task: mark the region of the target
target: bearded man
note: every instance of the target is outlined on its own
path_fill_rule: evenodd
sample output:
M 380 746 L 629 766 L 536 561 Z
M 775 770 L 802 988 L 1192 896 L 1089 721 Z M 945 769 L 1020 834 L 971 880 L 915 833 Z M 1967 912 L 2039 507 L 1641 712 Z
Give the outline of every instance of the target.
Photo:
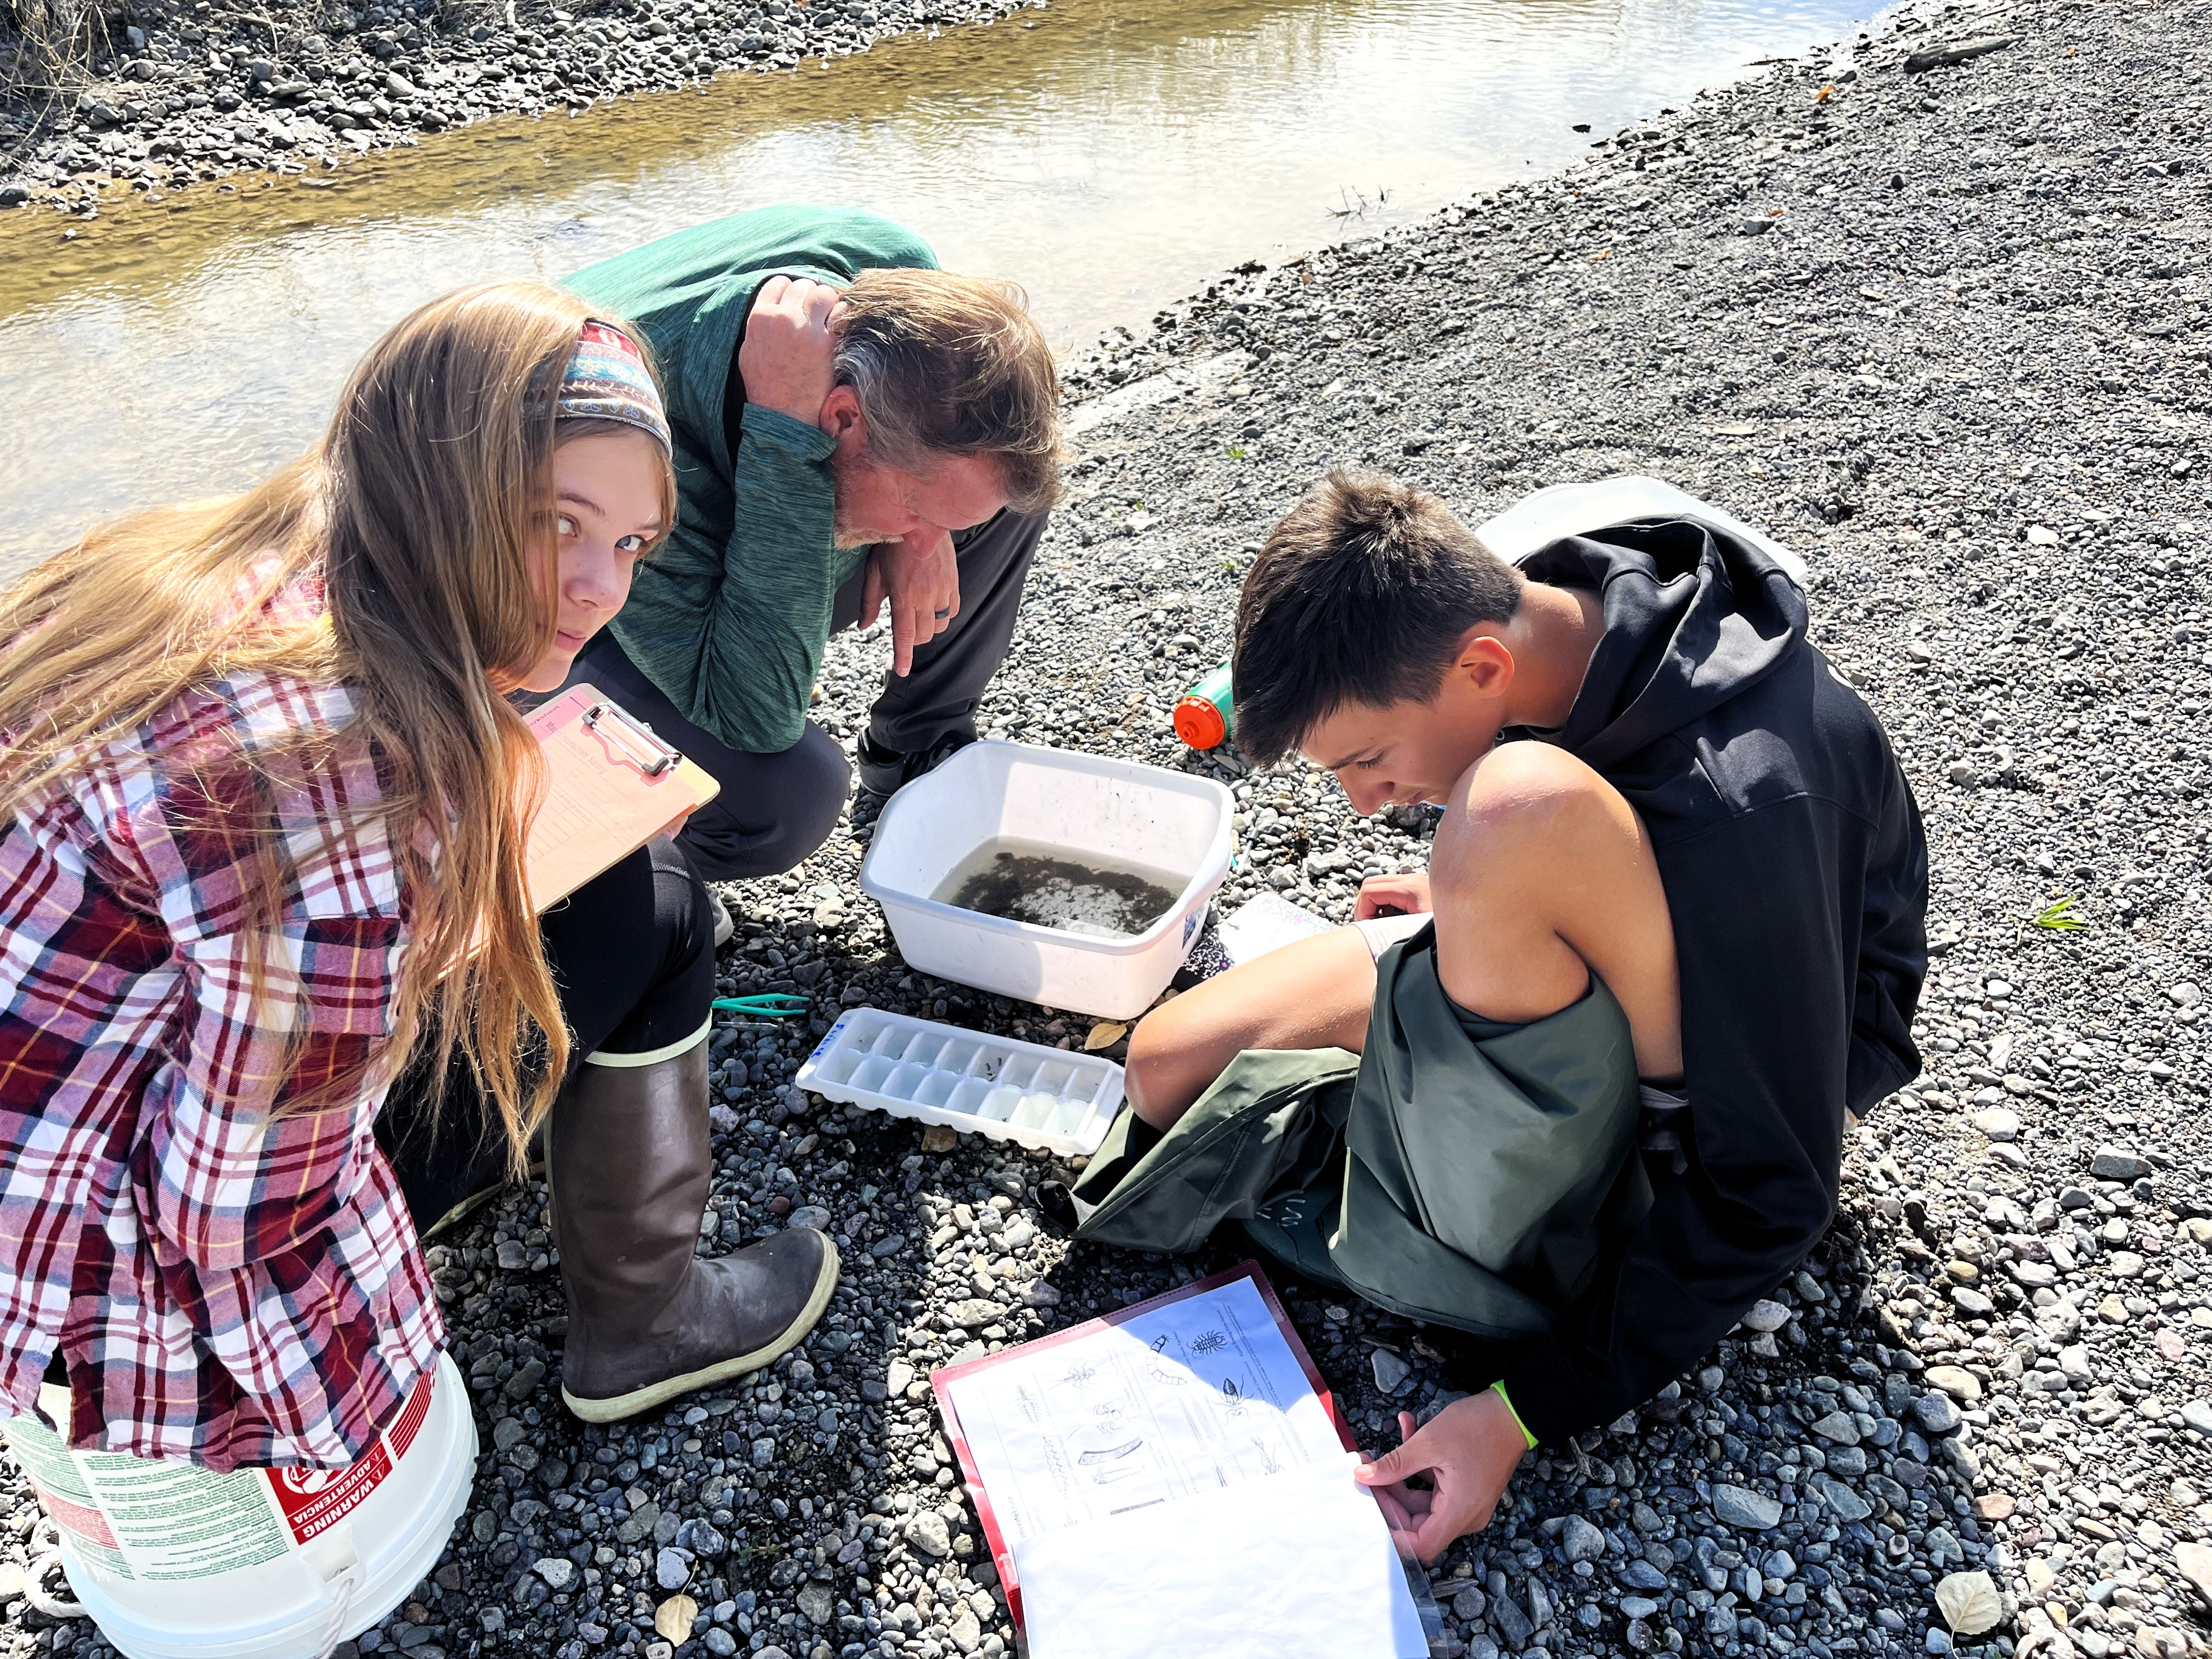
M 1008 649 L 1028 567 L 1060 486 L 1059 388 L 1049 349 L 1013 284 L 944 273 L 920 238 L 879 216 L 843 210 L 779 206 L 735 215 L 665 237 L 576 273 L 566 285 L 644 331 L 665 384 L 680 495 L 677 528 L 636 571 L 627 605 L 576 660 L 573 681 L 595 684 L 721 782 L 720 794 L 690 818 L 678 839 L 703 878 L 730 880 L 787 871 L 823 842 L 842 808 L 853 775 L 837 743 L 806 716 L 829 635 L 890 610 L 893 661 L 854 750 L 863 793 L 884 798 L 975 738 L 974 708 Z

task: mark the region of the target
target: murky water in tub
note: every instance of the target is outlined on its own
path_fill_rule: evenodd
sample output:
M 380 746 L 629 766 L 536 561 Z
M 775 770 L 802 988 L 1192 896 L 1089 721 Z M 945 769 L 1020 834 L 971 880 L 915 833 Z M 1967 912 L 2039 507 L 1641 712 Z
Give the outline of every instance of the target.
M 1181 895 L 1185 878 L 1166 870 L 1131 866 L 1101 866 L 1069 858 L 1064 849 L 1009 837 L 986 843 L 951 872 L 932 896 L 936 901 L 975 912 L 1097 938 L 1121 938 L 1141 933 L 1170 908 Z

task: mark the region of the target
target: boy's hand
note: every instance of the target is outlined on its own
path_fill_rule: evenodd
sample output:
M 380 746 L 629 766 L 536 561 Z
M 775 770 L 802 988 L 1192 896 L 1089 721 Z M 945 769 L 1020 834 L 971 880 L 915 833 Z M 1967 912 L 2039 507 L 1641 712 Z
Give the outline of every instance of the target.
M 1423 1426 L 1408 1413 L 1399 1413 L 1403 1443 L 1395 1451 L 1355 1469 L 1355 1478 L 1373 1490 L 1400 1551 L 1430 1563 L 1458 1537 L 1487 1526 L 1511 1474 L 1528 1449 L 1528 1442 L 1504 1401 L 1492 1390 L 1452 1402 Z M 1434 1490 L 1417 1490 L 1403 1484 L 1416 1474 L 1428 1474 Z
M 763 284 L 748 314 L 738 367 L 748 401 L 811 425 L 817 422 L 832 386 L 836 322 L 842 301 L 840 290 L 811 279 L 775 276 Z
M 1368 878 L 1363 882 L 1355 901 L 1354 920 L 1373 919 L 1385 906 L 1406 914 L 1426 914 L 1433 910 L 1430 877 L 1425 871 L 1402 874 L 1389 874 Z

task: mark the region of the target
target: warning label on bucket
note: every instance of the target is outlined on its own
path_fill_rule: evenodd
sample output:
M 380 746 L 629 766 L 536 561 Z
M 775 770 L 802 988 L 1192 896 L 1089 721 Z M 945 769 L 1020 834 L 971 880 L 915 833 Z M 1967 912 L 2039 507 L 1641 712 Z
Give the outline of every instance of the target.
M 270 1487 L 295 1539 L 304 1545 L 336 1523 L 368 1498 L 391 1472 L 392 1462 L 380 1440 L 366 1456 L 341 1471 L 289 1468 L 269 1471 Z
M 390 1474 L 396 1462 L 404 1455 L 428 1413 L 435 1371 L 425 1371 L 398 1418 L 365 1457 L 340 1470 L 278 1469 L 267 1471 L 272 1493 L 294 1538 L 304 1546 L 359 1507 Z

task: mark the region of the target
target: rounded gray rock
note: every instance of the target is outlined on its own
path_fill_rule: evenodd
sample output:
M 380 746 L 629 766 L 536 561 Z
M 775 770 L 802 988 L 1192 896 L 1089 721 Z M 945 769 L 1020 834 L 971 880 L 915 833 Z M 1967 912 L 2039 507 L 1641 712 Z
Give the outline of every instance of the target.
M 1729 1525 L 1754 1530 L 1765 1530 L 1780 1524 L 1783 1506 L 1778 1499 L 1737 1486 L 1719 1483 L 1712 1488 L 1711 1510 L 1717 1517 Z
M 1581 1516 L 1571 1516 L 1566 1522 L 1561 1534 L 1562 1552 L 1569 1564 L 1597 1560 L 1604 1553 L 1607 1544 L 1605 1535 L 1599 1528 Z
M 563 1557 L 548 1556 L 537 1560 L 531 1569 L 555 1592 L 562 1592 L 571 1589 L 577 1580 L 579 1571 L 574 1563 Z
M 1963 1419 L 1960 1406 L 1947 1395 L 1938 1392 L 1930 1392 L 1921 1396 L 1913 1406 L 1914 1417 L 1923 1428 L 1934 1434 L 1948 1434 L 1956 1429 Z

